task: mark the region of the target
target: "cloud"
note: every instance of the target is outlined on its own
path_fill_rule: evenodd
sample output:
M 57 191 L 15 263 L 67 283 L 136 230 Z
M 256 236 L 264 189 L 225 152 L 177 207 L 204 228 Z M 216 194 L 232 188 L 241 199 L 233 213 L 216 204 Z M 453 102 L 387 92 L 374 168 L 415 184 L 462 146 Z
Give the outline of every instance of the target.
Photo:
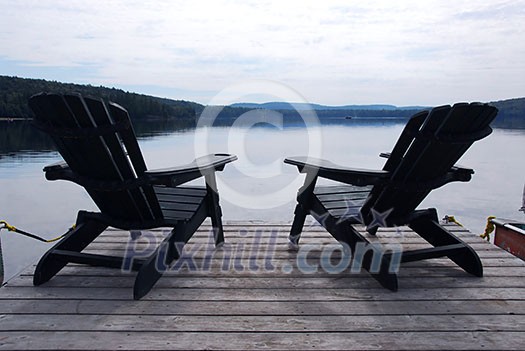
M 458 99 L 497 99 L 522 95 L 525 72 L 525 46 L 523 42 L 525 1 L 370 1 L 366 2 L 332 1 L 136 1 L 53 1 L 44 2 L 24 1 L 3 3 L 0 19 L 4 29 L 0 32 L 0 56 L 12 63 L 19 62 L 19 72 L 29 65 L 52 68 L 72 73 L 69 81 L 116 86 L 154 86 L 184 95 L 168 97 L 192 99 L 192 95 L 207 96 L 197 92 L 214 92 L 245 79 L 270 79 L 283 82 L 302 92 L 310 101 L 336 104 L 382 102 L 401 104 L 436 104 Z M 78 77 L 73 76 L 76 68 L 79 73 Z

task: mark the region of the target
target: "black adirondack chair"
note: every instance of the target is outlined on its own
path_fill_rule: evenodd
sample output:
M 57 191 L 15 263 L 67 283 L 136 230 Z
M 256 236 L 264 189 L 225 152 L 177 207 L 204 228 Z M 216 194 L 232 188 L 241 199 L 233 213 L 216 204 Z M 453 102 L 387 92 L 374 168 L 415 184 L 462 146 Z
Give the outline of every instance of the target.
M 44 168 L 47 180 L 63 179 L 74 182 L 84 187 L 98 207 L 100 212 L 79 211 L 75 227 L 40 259 L 34 275 L 34 284 L 39 285 L 49 280 L 61 270 L 68 262 L 117 268 L 123 267 L 124 260 L 128 258 L 85 253 L 81 251 L 109 226 L 131 231 L 165 227 L 173 228 L 151 255 L 146 258 L 132 260 L 132 269 L 138 271 L 134 286 L 134 298 L 139 299 L 148 293 L 170 263 L 179 258 L 182 245 L 188 241 L 206 218 L 211 217 L 216 246 L 224 241 L 218 193 L 216 186 L 215 171 L 222 171 L 226 164 L 236 160 L 236 156 L 225 154 L 215 154 L 202 157 L 185 166 L 156 170 L 147 170 L 126 109 L 114 103 L 106 103 L 101 99 L 90 98 L 75 94 L 64 95 L 41 93 L 30 98 L 29 104 L 35 115 L 34 125 L 51 136 L 65 162 L 60 162 Z M 185 183 L 201 177 L 205 177 L 205 186 L 180 186 Z
M 469 181 L 474 171 L 454 164 L 475 141 L 483 138 L 493 132 L 489 125 L 497 113 L 497 109 L 487 104 L 475 103 L 459 103 L 452 106 L 442 106 L 418 113 L 409 120 L 392 151 L 381 155 L 388 158 L 382 170 L 366 170 L 341 167 L 328 161 L 303 157 L 286 158 L 284 162 L 298 167 L 299 171 L 306 174 L 305 182 L 298 193 L 294 219 L 289 238 L 291 248 L 297 248 L 306 216 L 311 215 L 336 239 L 350 247 L 354 260 L 359 257 L 362 268 L 366 269 L 385 287 L 394 291 L 398 290 L 397 267 L 399 263 L 447 256 L 467 272 L 477 276 L 483 276 L 482 264 L 476 252 L 460 239 L 440 225 L 435 208 L 416 210 L 418 206 L 431 191 L 453 181 Z M 376 244 L 372 245 L 368 239 L 355 228 L 356 224 L 364 224 L 368 233 L 375 236 L 378 227 L 390 227 L 406 225 L 431 244 L 429 248 L 409 251 L 393 252 Z M 343 184 L 330 186 L 315 186 L 319 177 L 336 181 Z

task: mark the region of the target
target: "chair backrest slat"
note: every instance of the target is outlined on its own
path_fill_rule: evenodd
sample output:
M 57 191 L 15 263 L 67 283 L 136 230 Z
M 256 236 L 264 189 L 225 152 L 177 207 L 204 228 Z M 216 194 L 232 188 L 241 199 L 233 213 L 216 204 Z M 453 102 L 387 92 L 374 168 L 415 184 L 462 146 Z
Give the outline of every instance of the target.
M 29 104 L 35 115 L 35 119 L 44 124 L 56 129 L 68 128 L 69 129 L 80 128 L 78 123 L 69 107 L 65 102 L 63 96 L 52 94 L 39 94 L 34 96 L 30 99 Z M 60 153 L 69 166 L 79 174 L 88 174 L 90 167 L 83 159 L 78 157 L 79 152 L 84 153 L 89 151 L 89 145 L 84 144 L 86 140 L 76 140 L 68 138 L 62 138 L 51 134 L 51 136 Z M 103 194 L 89 190 L 87 190 L 91 197 L 97 204 L 104 203 L 105 198 Z
M 419 131 L 423 123 L 428 115 L 429 111 L 422 111 L 411 117 L 407 123 L 402 132 L 383 168 L 383 170 L 392 172 L 399 164 L 405 155 L 406 151 L 414 140 L 414 133 Z
M 126 132 L 131 133 L 130 129 L 108 134 L 101 137 L 102 141 L 110 152 L 110 156 L 118 171 L 122 180 L 128 180 L 135 179 L 137 175 L 128 157 L 120 136 L 122 134 Z M 88 110 L 89 110 L 94 121 L 97 126 L 109 126 L 115 124 L 108 111 L 105 103 L 100 99 L 86 98 L 84 100 Z M 138 219 L 147 220 L 154 219 L 154 215 L 151 210 L 148 201 L 140 188 L 135 190 L 130 190 L 129 194 L 132 199 L 131 205 L 137 208 L 137 213 Z M 139 154 L 141 160 L 143 155 Z M 135 136 L 133 135 L 134 139 L 136 140 Z
M 416 189 L 410 185 L 424 183 L 447 174 L 451 168 L 468 149 L 474 141 L 463 137 L 483 130 L 488 127 L 497 114 L 497 110 L 490 105 L 477 103 L 468 104 L 462 103 L 451 106 L 441 106 L 433 109 L 429 112 L 416 114 L 409 122 L 404 130 L 384 168 L 392 173 L 391 184 L 375 186 L 362 210 L 362 214 L 366 221 L 371 219 L 371 209 L 381 213 L 391 210 L 390 218 L 402 217 L 415 209 L 431 191 L 432 187 Z M 455 135 L 459 136 L 456 141 L 450 142 L 440 141 L 440 136 L 446 135 L 448 140 Z
M 72 170 L 78 175 L 96 180 L 113 181 L 123 181 L 135 179 L 138 173 L 143 174 L 146 169 L 142 168 L 137 172 L 133 167 L 134 163 L 130 161 L 123 146 L 121 133 L 127 134 L 126 139 L 132 138 L 136 139 L 132 129 L 98 135 L 82 136 L 82 129 L 96 130 L 116 124 L 104 102 L 100 99 L 84 98 L 77 94 L 60 95 L 43 93 L 32 97 L 29 104 L 35 113 L 35 118 L 46 125 L 51 129 L 55 128 L 59 130 L 67 127 L 73 136 L 51 135 L 55 142 L 59 151 Z M 108 191 L 100 191 L 93 189 L 86 189 L 102 212 L 117 219 L 125 221 L 141 221 L 161 218 L 162 214 L 158 208 L 158 203 L 150 186 L 143 189 Z M 133 157 L 142 159 L 143 168 L 145 164 L 139 149 L 134 151 Z M 78 137 L 74 137 L 75 130 L 78 130 Z
M 416 136 L 411 146 L 407 151 L 405 156 L 398 166 L 392 179 L 395 182 L 408 185 L 418 182 L 423 182 L 444 174 L 451 168 L 449 167 L 443 167 L 443 162 L 439 161 L 449 160 L 454 164 L 461 155 L 457 156 L 448 153 L 446 149 L 450 145 L 439 143 L 431 139 Z M 392 215 L 397 216 L 402 215 L 411 211 L 427 196 L 431 189 L 427 189 L 420 191 L 408 190 L 398 186 L 396 187 L 386 187 L 375 204 L 376 210 L 383 212 L 389 208 L 393 209 Z M 454 118 L 455 114 L 451 113 L 452 108 L 449 106 L 441 106 L 431 110 L 428 115 L 420 130 L 420 135 L 425 135 L 431 137 L 436 136 L 440 133 L 450 132 L 452 128 L 457 131 L 462 131 L 461 120 Z M 395 199 L 403 199 L 400 201 Z M 390 204 L 395 203 L 395 206 Z
M 131 123 L 129 128 L 119 133 L 120 139 L 135 171 L 137 177 L 143 176 L 147 168 L 147 167 L 143 157 Z M 142 186 L 142 192 L 146 199 L 149 206 L 149 210 L 154 218 L 162 218 L 162 211 L 152 186 Z M 108 106 L 110 114 L 116 123 L 123 123 L 130 120 L 128 113 L 124 108 L 117 104 L 110 102 Z

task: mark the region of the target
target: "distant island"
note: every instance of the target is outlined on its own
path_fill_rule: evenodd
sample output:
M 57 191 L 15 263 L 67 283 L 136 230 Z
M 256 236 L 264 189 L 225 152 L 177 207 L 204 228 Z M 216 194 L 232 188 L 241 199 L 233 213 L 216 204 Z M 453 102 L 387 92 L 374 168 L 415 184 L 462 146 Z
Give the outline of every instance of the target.
M 276 110 L 289 110 L 293 109 L 302 110 L 313 108 L 312 109 L 316 110 L 373 110 L 377 111 L 384 110 L 420 110 L 428 108 L 427 106 L 409 106 L 399 107 L 392 105 L 382 104 L 360 105 L 353 105 L 333 106 L 316 104 L 302 103 L 276 102 L 267 102 L 265 103 L 237 103 L 230 105 L 231 107 L 258 108 Z
M 286 115 L 291 113 L 296 110 L 306 110 L 308 107 L 314 109 L 320 120 L 327 119 L 357 119 L 376 118 L 380 119 L 385 118 L 408 118 L 418 111 L 432 108 L 432 106 L 407 106 L 399 107 L 392 105 L 379 104 L 367 105 L 354 105 L 334 106 L 314 104 L 277 102 L 269 102 L 265 103 L 240 103 L 232 104 L 231 107 L 241 108 L 262 109 L 278 110 Z M 499 112 L 497 117 L 492 125 L 499 128 L 520 129 L 525 129 L 525 98 L 516 98 L 512 99 L 489 102 L 498 108 Z
M 169 120 L 174 122 L 182 128 L 188 128 L 195 127 L 197 120 L 205 106 L 195 102 L 150 96 L 108 87 L 65 83 L 40 79 L 30 79 L 6 76 L 0 76 L 0 120 L 30 119 L 33 115 L 27 104 L 29 97 L 42 91 L 62 93 L 69 92 L 77 92 L 110 100 L 122 105 L 127 109 L 132 120 L 138 121 Z M 293 123 L 302 120 L 297 110 L 314 109 L 321 123 L 339 120 L 359 118 L 375 118 L 379 119 L 394 118 L 408 118 L 416 112 L 431 107 L 423 106 L 409 106 L 399 107 L 385 104 L 330 106 L 315 104 L 276 102 L 271 102 L 259 104 L 247 102 L 218 107 L 221 110 L 214 124 L 226 126 L 230 125 L 241 115 L 254 109 L 269 110 L 275 110 L 282 114 L 285 122 Z M 493 127 L 506 128 L 525 129 L 525 98 L 515 98 L 506 100 L 489 102 L 500 110 Z

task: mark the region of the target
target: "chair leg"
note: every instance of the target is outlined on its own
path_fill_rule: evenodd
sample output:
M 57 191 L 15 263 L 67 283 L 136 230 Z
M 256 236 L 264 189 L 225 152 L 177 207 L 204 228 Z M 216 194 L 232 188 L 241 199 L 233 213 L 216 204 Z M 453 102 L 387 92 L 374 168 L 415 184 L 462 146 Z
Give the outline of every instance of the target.
M 308 213 L 306 212 L 301 204 L 297 204 L 294 213 L 294 219 L 292 224 L 290 233 L 288 238 L 289 240 L 290 248 L 297 249 L 301 235 L 304 225 L 305 220 Z
M 297 203 L 294 213 L 294 218 L 289 236 L 289 249 L 297 250 L 306 217 L 309 213 L 310 206 L 312 199 L 314 190 L 317 180 L 317 171 L 316 170 L 309 172 L 307 172 L 303 186 L 298 190 Z
M 378 273 L 370 273 L 383 287 L 395 292 L 398 290 L 398 280 L 397 273 L 389 271 L 391 264 L 390 256 L 383 255 L 381 259 L 381 267 Z
M 392 291 L 398 291 L 398 279 L 397 274 L 399 262 L 393 260 L 394 255 L 385 253 L 381 245 L 371 243 L 349 224 L 341 223 L 335 224 L 332 216 L 326 222 L 328 230 L 335 239 L 348 245 L 352 251 L 353 259 L 352 265 L 354 269 L 364 269 L 370 273 L 382 286 Z
M 222 224 L 221 216 L 216 216 L 218 217 L 211 217 L 212 223 L 213 232 L 215 244 L 216 247 L 219 247 L 223 245 L 225 240 L 224 237 L 223 225 Z
M 178 249 L 182 248 L 175 245 L 177 237 L 184 237 L 185 226 L 181 221 L 179 223 L 162 242 L 151 256 L 145 260 L 138 272 L 135 280 L 133 292 L 134 299 L 138 300 L 147 294 L 159 279 L 164 272 L 168 270 L 169 266 L 172 262 L 180 257 Z
M 137 274 L 133 289 L 133 296 L 135 300 L 138 300 L 147 294 L 162 275 L 164 273 L 159 268 L 159 260 L 163 261 L 164 258 L 167 258 L 167 253 L 168 253 L 170 244 L 167 242 L 163 242 L 156 250 L 154 254 L 149 257 L 142 265 Z M 161 263 L 165 266 L 166 262 Z
M 44 255 L 40 260 L 35 270 L 33 281 L 33 285 L 39 285 L 45 283 L 58 273 L 68 262 L 64 258 L 54 254 L 54 250 L 59 250 L 75 252 L 80 252 L 87 246 L 107 228 L 107 225 L 98 221 L 90 219 L 85 220 L 81 218 L 79 213 L 79 218 L 74 229 L 71 229 L 69 233 L 60 241 L 48 251 Z
M 216 247 L 223 245 L 224 241 L 224 235 L 222 221 L 222 212 L 219 201 L 219 197 L 217 189 L 216 181 L 214 172 L 206 176 L 206 184 L 208 195 L 208 207 L 209 215 L 211 219 L 214 237 Z
M 439 224 L 437 213 L 434 209 L 429 209 L 416 212 L 413 219 L 409 222 L 409 227 L 428 242 L 435 247 L 440 247 L 459 244 L 464 246 L 460 251 L 456 250 L 452 251 L 448 254 L 446 253 L 442 256 L 446 256 L 467 272 L 478 277 L 483 277 L 483 267 L 480 259 L 476 252 L 466 243 Z
M 223 245 L 224 241 L 224 234 L 222 220 L 222 212 L 221 208 L 219 204 L 218 194 L 214 193 L 211 195 L 213 204 L 212 205 L 212 211 L 211 209 L 210 214 L 212 225 L 214 238 L 216 247 Z

